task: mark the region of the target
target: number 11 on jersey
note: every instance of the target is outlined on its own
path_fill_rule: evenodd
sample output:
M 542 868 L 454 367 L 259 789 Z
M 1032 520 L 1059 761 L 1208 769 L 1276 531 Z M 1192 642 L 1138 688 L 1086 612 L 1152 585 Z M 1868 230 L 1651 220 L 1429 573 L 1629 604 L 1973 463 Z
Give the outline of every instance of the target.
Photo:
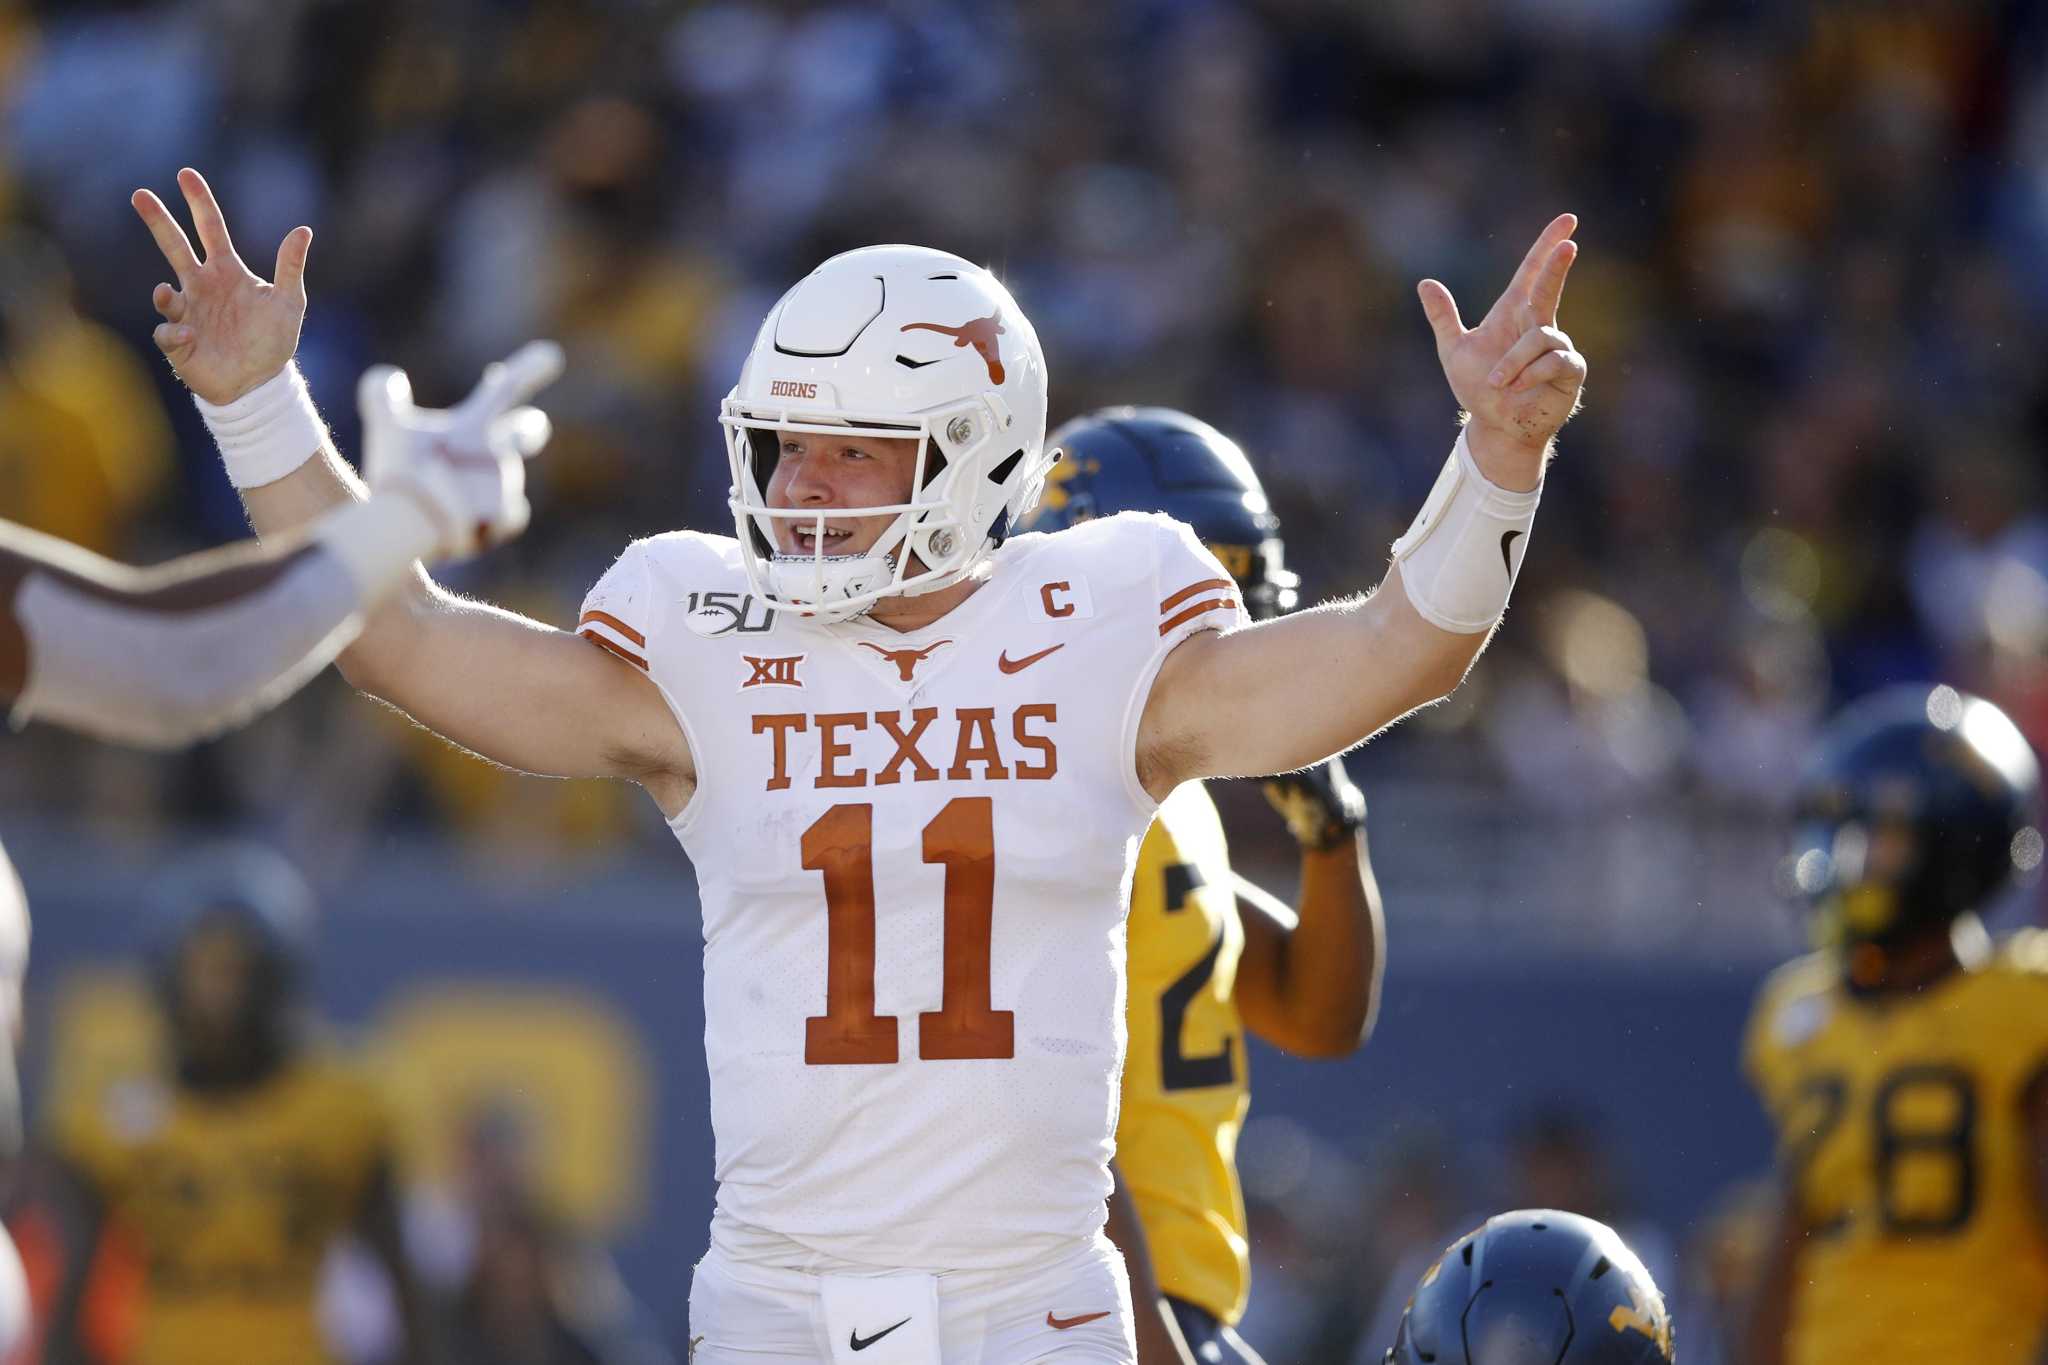
M 1014 1013 L 991 1008 L 992 917 L 995 869 L 991 797 L 959 797 L 949 802 L 923 830 L 923 862 L 944 866 L 942 1008 L 919 1015 L 919 1058 L 926 1060 L 1004 1059 L 1014 1057 Z M 805 831 L 802 841 L 803 868 L 823 874 L 828 924 L 826 1013 L 806 1019 L 805 1062 L 812 1065 L 889 1064 L 898 1061 L 897 1018 L 875 1013 L 876 895 L 872 853 L 873 807 L 867 802 L 834 805 Z

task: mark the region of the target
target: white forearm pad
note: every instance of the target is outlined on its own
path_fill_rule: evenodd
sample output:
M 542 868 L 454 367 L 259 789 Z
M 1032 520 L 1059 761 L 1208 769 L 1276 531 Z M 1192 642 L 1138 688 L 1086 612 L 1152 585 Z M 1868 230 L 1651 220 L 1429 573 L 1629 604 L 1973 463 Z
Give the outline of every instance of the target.
M 336 557 L 315 546 L 295 556 L 276 577 L 244 595 L 188 610 L 111 599 L 51 574 L 31 572 L 18 590 L 14 609 L 28 645 L 28 676 L 11 718 L 17 728 L 30 719 L 47 720 L 106 739 L 154 748 L 174 748 L 213 735 L 273 705 L 305 683 L 353 640 L 361 625 L 358 585 Z
M 1393 545 L 1393 560 L 1400 566 L 1402 587 L 1420 615 L 1438 628 L 1460 635 L 1490 630 L 1504 610 L 1522 559 L 1542 488 L 1521 492 L 1506 490 L 1484 478 L 1471 454 L 1463 431 L 1416 520 Z
M 217 406 L 194 394 L 194 400 L 219 449 L 229 480 L 239 490 L 275 482 L 296 470 L 322 448 L 328 435 L 296 363 L 231 403 Z

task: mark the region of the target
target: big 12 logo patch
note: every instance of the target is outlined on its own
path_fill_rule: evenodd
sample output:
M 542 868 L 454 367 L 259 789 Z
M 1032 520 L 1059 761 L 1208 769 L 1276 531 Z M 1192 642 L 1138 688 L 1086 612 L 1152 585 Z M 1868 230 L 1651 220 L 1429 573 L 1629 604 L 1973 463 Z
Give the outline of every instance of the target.
M 690 592 L 686 597 L 686 626 L 693 633 L 703 637 L 711 637 L 729 634 L 760 634 L 773 629 L 775 611 L 764 603 L 758 603 L 752 594 L 730 590 Z

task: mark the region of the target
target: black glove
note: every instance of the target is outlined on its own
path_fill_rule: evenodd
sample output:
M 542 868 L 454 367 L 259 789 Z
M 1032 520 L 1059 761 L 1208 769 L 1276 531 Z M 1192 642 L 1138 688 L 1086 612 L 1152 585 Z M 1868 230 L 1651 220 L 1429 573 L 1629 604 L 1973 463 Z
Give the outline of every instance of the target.
M 1341 757 L 1334 757 L 1308 769 L 1265 779 L 1261 786 L 1268 801 L 1285 821 L 1294 837 L 1306 850 L 1329 851 L 1351 838 L 1366 820 L 1366 800 L 1361 790 L 1350 780 Z

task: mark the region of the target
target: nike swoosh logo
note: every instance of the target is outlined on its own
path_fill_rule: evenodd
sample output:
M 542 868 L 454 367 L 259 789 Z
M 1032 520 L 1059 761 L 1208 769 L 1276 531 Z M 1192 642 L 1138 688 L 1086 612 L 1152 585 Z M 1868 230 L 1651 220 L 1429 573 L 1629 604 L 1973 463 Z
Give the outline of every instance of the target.
M 1509 575 L 1513 576 L 1513 566 L 1510 557 L 1510 546 L 1515 538 L 1525 533 L 1519 530 L 1510 530 L 1503 533 L 1500 543 L 1504 566 Z
M 1106 1310 L 1065 1319 L 1059 1318 L 1049 1311 L 1046 1318 L 1047 1324 L 1056 1330 L 1066 1330 L 1090 1322 L 1109 1317 L 1111 1312 Z
M 999 656 L 998 665 L 1001 672 L 1005 674 L 1013 674 L 1026 668 L 1064 647 L 1063 642 L 1016 660 L 1010 660 L 1005 649 Z
M 909 1322 L 910 1318 L 906 1318 L 891 1326 L 863 1339 L 855 1329 L 850 1334 L 850 1344 L 851 1350 L 858 1352 L 867 1348 Z

